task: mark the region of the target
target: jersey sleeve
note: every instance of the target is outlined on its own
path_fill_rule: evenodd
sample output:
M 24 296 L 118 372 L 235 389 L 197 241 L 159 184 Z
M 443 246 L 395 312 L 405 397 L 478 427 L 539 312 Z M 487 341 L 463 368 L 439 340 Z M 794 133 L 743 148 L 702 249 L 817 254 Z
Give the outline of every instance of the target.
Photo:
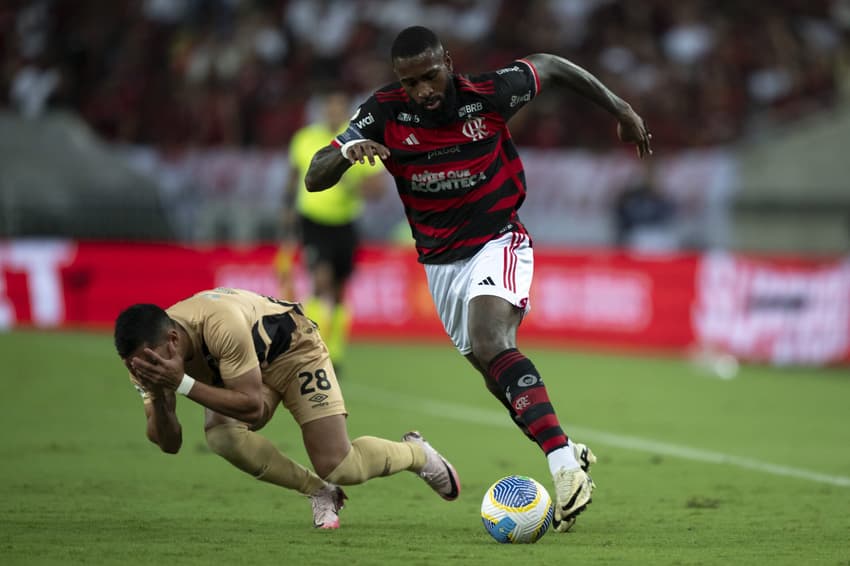
M 522 107 L 536 97 L 540 90 L 540 82 L 537 70 L 531 62 L 525 59 L 519 59 L 507 66 L 492 72 L 495 91 L 494 103 L 498 112 L 506 119 L 510 118 Z
M 204 341 L 208 348 L 211 356 L 219 362 L 219 370 L 222 380 L 233 379 L 240 376 L 259 365 L 250 330 L 244 319 L 236 309 L 219 309 L 207 321 L 204 328 Z
M 383 135 L 384 120 L 382 112 L 378 102 L 374 95 L 359 107 L 351 119 L 348 128 L 333 140 L 332 144 L 337 147 L 341 147 L 347 143 L 360 140 L 371 140 L 384 144 Z

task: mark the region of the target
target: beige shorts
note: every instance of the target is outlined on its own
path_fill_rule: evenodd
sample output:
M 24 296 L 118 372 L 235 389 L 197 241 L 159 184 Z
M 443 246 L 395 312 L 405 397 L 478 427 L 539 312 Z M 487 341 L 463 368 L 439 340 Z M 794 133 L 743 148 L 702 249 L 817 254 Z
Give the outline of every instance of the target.
M 278 403 L 282 403 L 299 425 L 324 417 L 336 415 L 347 415 L 342 393 L 325 344 L 313 322 L 306 317 L 295 312 L 290 312 L 296 326 L 291 335 L 291 342 L 289 348 L 269 366 L 262 369 L 264 401 L 270 418 Z

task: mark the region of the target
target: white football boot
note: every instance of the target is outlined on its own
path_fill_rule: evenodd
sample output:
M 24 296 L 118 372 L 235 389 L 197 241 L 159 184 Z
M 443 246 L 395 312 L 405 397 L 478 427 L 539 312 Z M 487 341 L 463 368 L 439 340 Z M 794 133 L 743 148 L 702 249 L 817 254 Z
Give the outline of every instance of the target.
M 596 458 L 592 451 L 585 445 L 571 442 L 573 453 L 581 468 L 576 469 L 560 468 L 553 477 L 556 493 L 555 510 L 553 524 L 553 529 L 558 532 L 568 532 L 575 523 L 577 516 L 592 502 L 591 495 L 596 485 L 588 474 L 590 466 L 596 462 Z
M 344 501 L 348 498 L 340 487 L 332 484 L 327 484 L 311 497 L 314 527 L 321 529 L 336 529 L 340 527 L 339 516 L 339 512 L 344 506 Z
M 582 470 L 589 473 L 590 466 L 596 463 L 597 459 L 591 450 L 586 445 L 570 442 L 575 459 L 579 462 Z
M 444 499 L 450 501 L 456 500 L 460 492 L 460 481 L 457 473 L 453 466 L 432 447 L 422 436 L 418 431 L 411 431 L 402 436 L 402 441 L 416 443 L 422 446 L 426 457 L 424 466 L 417 473 L 426 483 Z

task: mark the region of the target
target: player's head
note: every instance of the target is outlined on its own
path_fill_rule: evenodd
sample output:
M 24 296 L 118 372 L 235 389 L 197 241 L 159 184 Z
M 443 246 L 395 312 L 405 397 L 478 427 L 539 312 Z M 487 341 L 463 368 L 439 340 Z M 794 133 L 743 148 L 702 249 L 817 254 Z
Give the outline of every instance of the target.
M 391 58 L 394 72 L 412 101 L 424 111 L 436 115 L 452 112 L 451 103 L 454 96 L 454 85 L 452 79 L 452 60 L 434 32 L 422 26 L 413 26 L 402 30 L 394 40 L 391 50 Z
M 135 304 L 122 311 L 116 319 L 114 333 L 114 343 L 119 356 L 125 361 L 135 355 L 139 355 L 144 348 L 158 349 L 168 341 L 174 328 L 174 322 L 163 309 L 156 305 L 150 304 Z

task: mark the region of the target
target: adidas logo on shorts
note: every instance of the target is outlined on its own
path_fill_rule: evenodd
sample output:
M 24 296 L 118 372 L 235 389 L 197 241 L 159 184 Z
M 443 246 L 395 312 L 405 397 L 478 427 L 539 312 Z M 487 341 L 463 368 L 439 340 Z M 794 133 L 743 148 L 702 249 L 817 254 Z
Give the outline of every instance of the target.
M 479 286 L 483 285 L 488 286 L 495 286 L 495 282 L 493 281 L 492 277 L 488 276 L 487 278 L 478 283 Z

